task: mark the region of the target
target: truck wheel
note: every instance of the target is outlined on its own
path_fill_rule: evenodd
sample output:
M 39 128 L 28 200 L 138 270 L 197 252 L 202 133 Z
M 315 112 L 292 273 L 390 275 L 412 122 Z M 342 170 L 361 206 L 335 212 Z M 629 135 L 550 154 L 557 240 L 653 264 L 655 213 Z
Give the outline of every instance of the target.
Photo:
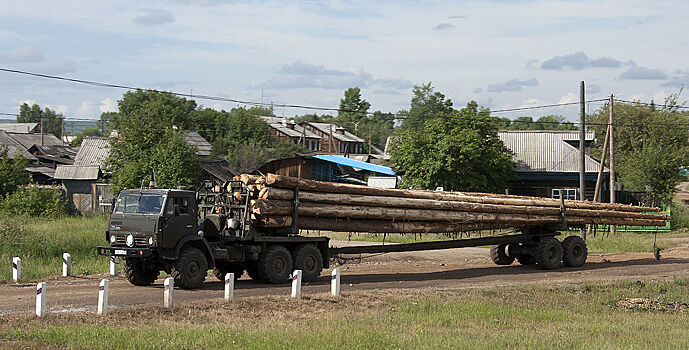
M 564 266 L 577 267 L 583 266 L 587 258 L 587 249 L 585 241 L 581 238 L 577 236 L 569 236 L 563 240 L 562 244 L 563 250 L 563 257 L 562 259 Z
M 236 280 L 240 279 L 244 272 L 244 268 L 241 264 L 233 263 L 228 265 L 216 266 L 213 272 L 217 279 L 221 281 L 225 281 L 225 275 L 228 273 L 234 273 L 235 279 Z
M 512 264 L 515 258 L 508 256 L 506 252 L 507 244 L 498 244 L 500 245 L 495 245 L 490 248 L 490 255 L 493 262 L 498 265 L 508 265 Z
M 536 264 L 536 260 L 534 255 L 526 254 L 519 254 L 516 259 L 522 265 L 532 265 Z
M 558 268 L 562 260 L 563 254 L 563 248 L 561 243 L 556 239 L 552 237 L 542 237 L 537 246 L 535 256 L 537 264 L 543 269 L 550 270 Z
M 200 287 L 206 276 L 208 268 L 208 265 L 206 257 L 200 249 L 193 247 L 187 247 L 182 250 L 178 259 L 173 265 L 171 272 L 171 275 L 174 279 L 175 285 L 183 289 L 195 289 Z
M 285 282 L 289 280 L 289 276 L 292 271 L 292 258 L 288 250 L 284 247 L 280 245 L 275 245 L 270 247 L 260 255 L 257 266 L 258 274 L 261 279 L 266 282 L 276 284 Z
M 323 260 L 322 255 L 318 248 L 314 245 L 306 244 L 297 248 L 294 255 L 294 270 L 302 270 L 303 275 L 302 279 L 307 282 L 317 279 L 320 275 L 323 268 Z
M 261 281 L 261 279 L 258 273 L 257 263 L 255 261 L 251 263 L 247 263 L 246 267 L 247 275 L 252 279 L 256 281 Z
M 150 285 L 155 282 L 159 274 L 159 271 L 157 271 L 146 269 L 141 259 L 132 259 L 125 259 L 124 272 L 127 279 L 131 284 L 138 286 L 146 286 Z

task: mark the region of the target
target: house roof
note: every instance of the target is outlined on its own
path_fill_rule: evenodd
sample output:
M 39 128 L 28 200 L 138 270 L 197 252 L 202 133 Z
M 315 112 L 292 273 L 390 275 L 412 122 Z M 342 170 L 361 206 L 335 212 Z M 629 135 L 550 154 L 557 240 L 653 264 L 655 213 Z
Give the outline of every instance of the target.
M 305 138 L 317 139 L 321 139 L 321 136 L 308 130 L 305 130 L 302 126 L 289 121 L 285 118 L 274 117 L 270 117 L 262 116 L 261 118 L 265 120 L 272 128 L 292 138 L 297 138 L 301 137 L 303 132 Z
M 0 130 L 7 132 L 16 133 L 21 133 L 25 134 L 34 132 L 37 129 L 38 123 L 0 123 Z
M 25 167 L 25 170 L 32 173 L 32 174 L 37 173 L 47 176 L 45 177 L 54 178 L 55 173 L 56 169 L 50 167 L 29 165 L 29 166 Z
M 354 142 L 363 143 L 364 140 L 351 133 L 347 131 L 343 128 L 339 126 L 333 124 L 332 127 L 333 132 L 332 134 L 333 138 L 339 141 L 346 142 Z M 330 123 L 304 122 L 303 122 L 300 124 L 308 124 L 317 129 L 324 134 L 329 135 L 330 133 Z M 337 130 L 341 130 L 343 133 L 338 132 Z
M 13 132 L 8 134 L 25 148 L 28 150 L 30 148 L 34 145 L 41 145 L 41 134 L 37 133 L 15 133 Z M 52 134 L 43 134 L 43 146 L 62 146 L 64 145 L 59 138 Z
M 102 167 L 110 152 L 110 144 L 108 139 L 103 137 L 85 137 L 83 140 L 79 150 L 76 155 L 74 162 L 74 165 L 83 166 L 95 166 Z
M 7 147 L 8 156 L 13 159 L 14 157 L 19 155 L 25 159 L 34 161 L 37 160 L 33 155 L 29 153 L 25 147 L 11 137 L 7 132 L 0 130 L 0 146 Z
M 200 162 L 200 166 L 203 171 L 209 174 L 213 177 L 223 182 L 228 181 L 232 179 L 232 177 L 242 174 L 234 168 L 227 160 L 223 159 L 210 159 L 208 160 L 203 160 Z
M 538 130 L 536 131 L 499 131 L 498 136 L 514 154 L 515 170 L 522 172 L 579 172 L 579 149 L 571 145 L 567 141 L 578 141 L 579 131 L 548 131 Z M 600 163 L 587 155 L 585 159 L 585 171 L 597 173 L 600 167 Z M 595 139 L 594 131 L 588 131 L 585 136 L 586 141 L 591 141 Z
M 329 155 L 316 155 L 312 157 L 314 158 L 338 164 L 369 171 L 374 172 L 381 174 L 389 175 L 394 176 L 395 172 L 391 168 L 379 165 L 368 163 L 361 161 L 349 158 L 343 156 Z
M 212 146 L 208 141 L 195 131 L 189 131 L 185 136 L 186 142 L 191 146 L 195 146 L 197 149 L 196 154 L 199 156 L 210 156 L 211 152 Z
M 55 171 L 54 179 L 63 180 L 94 180 L 98 179 L 99 174 L 100 170 L 98 165 L 93 165 L 89 166 L 85 165 L 82 166 L 78 165 L 58 165 Z

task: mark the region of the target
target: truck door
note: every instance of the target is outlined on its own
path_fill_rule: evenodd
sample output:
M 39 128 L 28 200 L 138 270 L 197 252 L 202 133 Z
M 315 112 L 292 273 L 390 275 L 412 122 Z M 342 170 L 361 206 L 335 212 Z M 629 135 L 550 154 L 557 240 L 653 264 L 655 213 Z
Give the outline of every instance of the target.
M 170 249 L 174 248 L 179 240 L 186 235 L 197 234 L 197 220 L 195 200 L 193 196 L 171 194 L 168 198 L 166 207 L 165 214 L 168 219 L 163 232 L 162 238 L 164 247 Z

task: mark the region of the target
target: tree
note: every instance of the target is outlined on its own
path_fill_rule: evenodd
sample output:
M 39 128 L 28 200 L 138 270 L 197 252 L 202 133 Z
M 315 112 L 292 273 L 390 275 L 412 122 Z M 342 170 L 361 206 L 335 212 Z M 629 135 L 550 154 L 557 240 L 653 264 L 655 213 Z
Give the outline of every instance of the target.
M 84 138 L 86 137 L 95 136 L 102 136 L 101 134 L 101 130 L 100 130 L 93 128 L 86 128 L 76 136 L 72 142 L 73 146 L 78 146 L 82 143 Z
M 195 102 L 164 92 L 138 90 L 125 93 L 122 99 L 118 101 L 119 110 L 118 119 L 118 138 L 111 140 L 111 153 L 107 161 L 107 170 L 112 172 L 111 182 L 116 193 L 125 188 L 136 188 L 149 181 L 151 170 L 155 170 L 159 186 L 171 188 L 179 186 L 190 186 L 199 174 L 199 165 L 193 149 L 184 140 L 183 131 L 191 125 L 190 115 L 196 107 Z
M 19 155 L 14 155 L 14 157 L 10 158 L 8 150 L 6 146 L 2 146 L 0 149 L 0 198 L 3 198 L 7 195 L 16 191 L 19 186 L 27 184 L 31 182 L 31 176 L 29 172 L 24 169 L 28 163 L 28 161 Z
M 306 115 L 296 116 L 292 119 L 298 124 L 305 121 L 308 122 L 331 123 L 330 122 L 335 120 L 332 115 L 325 114 L 321 115 L 313 114 L 304 114 Z
M 665 204 L 669 204 L 678 184 L 686 178 L 679 172 L 689 164 L 689 114 L 674 107 L 679 94 L 669 97 L 664 106 L 647 105 L 640 103 L 616 103 L 614 108 L 615 126 L 615 151 L 616 173 L 620 181 L 631 190 L 647 192 L 655 196 Z M 594 114 L 588 117 L 588 122 L 598 135 L 604 135 L 609 121 L 609 107 L 606 103 Z M 600 155 L 604 137 L 599 137 L 594 155 Z
M 523 116 L 517 118 L 509 123 L 506 127 L 507 130 L 576 130 L 578 129 L 573 123 L 566 120 L 564 116 L 554 115 L 546 115 L 534 121 L 533 117 Z
M 368 111 L 370 107 L 370 103 L 362 98 L 360 88 L 355 87 L 345 90 L 343 99 L 341 99 L 339 107 L 338 115 L 335 121 L 338 125 L 343 127 L 349 131 L 356 134 L 358 129 L 358 125 L 362 120 L 366 118 Z
M 43 111 L 38 104 L 34 104 L 30 106 L 24 102 L 20 107 L 20 112 L 17 118 L 17 123 L 35 123 L 42 124 L 45 133 L 50 133 L 60 138 L 62 134 L 62 120 L 64 117 L 61 113 L 59 114 L 52 110 L 46 107 Z
M 502 192 L 515 177 L 511 153 L 498 137 L 498 131 L 503 122 L 497 118 L 491 117 L 488 110 L 479 110 L 476 102 L 470 101 L 466 107 L 452 113 L 443 118 L 429 118 L 418 128 L 409 128 L 396 137 L 391 150 L 391 160 L 403 174 L 403 184 L 412 188 L 431 189 L 441 186 L 448 190 Z
M 434 92 L 434 88 L 430 82 L 413 88 L 413 95 L 409 111 L 403 110 L 397 113 L 402 118 L 401 130 L 416 129 L 424 128 L 424 122 L 428 119 L 436 117 L 443 117 L 453 113 L 453 104 L 451 100 L 445 98 L 445 95 L 439 92 Z
M 109 130 L 110 131 L 119 129 L 119 112 L 103 112 L 100 117 L 101 127 L 106 131 L 108 131 L 108 133 L 104 133 L 105 135 L 109 134 Z

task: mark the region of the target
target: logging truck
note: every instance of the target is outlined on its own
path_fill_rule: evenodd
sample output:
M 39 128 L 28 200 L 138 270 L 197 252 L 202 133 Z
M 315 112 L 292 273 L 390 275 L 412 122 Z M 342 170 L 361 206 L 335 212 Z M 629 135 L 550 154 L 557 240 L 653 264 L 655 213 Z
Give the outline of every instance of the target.
M 211 269 L 221 281 L 229 271 L 238 279 L 246 272 L 252 279 L 270 283 L 287 283 L 293 270 L 302 270 L 303 281 L 312 281 L 318 278 L 323 268 L 329 267 L 330 259 L 341 255 L 429 250 L 491 245 L 490 254 L 493 262 L 499 265 L 510 265 L 516 260 L 523 265 L 536 265 L 545 269 L 554 269 L 560 266 L 582 266 L 588 257 L 585 240 L 572 235 L 561 241 L 555 238 L 561 230 L 584 224 L 630 222 L 661 226 L 666 218 L 643 213 L 646 208 L 624 206 L 608 207 L 589 202 L 572 201 L 567 209 L 564 202 L 515 196 L 445 193 L 430 191 L 379 189 L 363 186 L 328 183 L 269 174 L 265 177 L 245 176 L 220 185 L 207 182 L 198 192 L 181 189 L 158 189 L 152 188 L 123 190 L 114 201 L 105 236 L 109 245 L 96 247 L 98 254 L 124 260 L 124 272 L 129 282 L 135 285 L 151 285 L 158 277 L 161 270 L 175 278 L 175 286 L 186 289 L 198 289 Z M 519 232 L 473 238 L 402 244 L 331 247 L 328 237 L 301 236 L 301 230 L 398 233 L 478 231 L 491 228 L 516 228 Z

